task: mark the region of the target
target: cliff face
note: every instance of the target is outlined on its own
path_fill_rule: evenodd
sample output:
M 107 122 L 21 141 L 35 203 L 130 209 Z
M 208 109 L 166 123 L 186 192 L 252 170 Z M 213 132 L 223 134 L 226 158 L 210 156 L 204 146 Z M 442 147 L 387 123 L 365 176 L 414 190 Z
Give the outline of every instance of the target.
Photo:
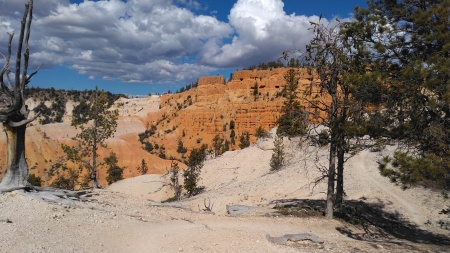
M 164 152 L 167 158 L 183 159 L 183 155 L 177 152 L 177 144 L 180 140 L 188 150 L 206 144 L 211 148 L 214 136 L 218 135 L 226 141 L 230 141 L 230 150 L 239 149 L 239 138 L 244 132 L 249 132 L 251 142 L 256 140 L 254 136 L 256 128 L 261 127 L 266 130 L 275 127 L 284 101 L 281 92 L 285 83 L 284 76 L 289 68 L 278 68 L 270 70 L 244 70 L 234 72 L 232 80 L 226 83 L 222 76 L 212 76 L 199 78 L 197 87 L 178 94 L 166 94 L 161 97 L 161 114 L 158 118 L 151 114 L 148 118 L 149 123 L 156 126 L 157 132 L 147 140 L 159 146 L 163 144 L 165 148 Z M 297 69 L 300 78 L 298 92 L 304 92 L 305 88 L 316 80 L 304 69 Z M 231 125 L 233 120 L 235 127 L 234 132 L 235 136 L 233 142 Z
M 260 126 L 266 130 L 275 127 L 284 99 L 280 95 L 285 82 L 283 77 L 289 68 L 278 68 L 270 70 L 248 70 L 236 71 L 230 81 L 226 82 L 223 76 L 212 76 L 199 78 L 198 86 L 181 93 L 130 99 L 121 98 L 116 101 L 113 107 L 119 109 L 118 127 L 115 137 L 107 141 L 108 149 L 100 149 L 100 160 L 109 154 L 109 149 L 117 154 L 120 166 L 125 166 L 124 174 L 125 178 L 136 176 L 140 173 L 136 169 L 144 158 L 149 167 L 148 173 L 165 173 L 170 166 L 170 159 L 186 160 L 190 150 L 206 144 L 211 148 L 213 138 L 217 135 L 230 143 L 230 150 L 239 149 L 239 137 L 247 131 L 250 135 L 250 142 L 256 141 L 254 135 L 256 128 Z M 70 126 L 71 111 L 77 103 L 70 101 L 65 104 L 66 112 L 61 123 L 42 125 L 36 122 L 31 123 L 27 129 L 26 152 L 30 173 L 38 175 L 45 180 L 47 184 L 53 179 L 49 175 L 52 165 L 56 163 L 63 154 L 60 143 L 73 144 L 72 138 L 76 135 L 76 129 Z M 138 135 L 153 125 L 156 133 L 143 140 L 153 145 L 151 153 L 144 150 Z M 313 79 L 304 69 L 298 69 L 300 78 L 299 92 L 303 92 L 305 87 L 310 84 Z M 1 173 L 4 173 L 5 163 L 5 145 L 6 139 L 4 135 L 0 133 L 0 159 Z M 99 170 L 100 183 L 106 185 L 106 168 Z M 188 152 L 183 154 L 177 151 L 180 140 Z M 31 99 L 26 102 L 31 108 L 40 102 Z M 185 167 L 184 163 L 180 163 L 180 167 Z M 234 123 L 234 129 L 230 128 Z

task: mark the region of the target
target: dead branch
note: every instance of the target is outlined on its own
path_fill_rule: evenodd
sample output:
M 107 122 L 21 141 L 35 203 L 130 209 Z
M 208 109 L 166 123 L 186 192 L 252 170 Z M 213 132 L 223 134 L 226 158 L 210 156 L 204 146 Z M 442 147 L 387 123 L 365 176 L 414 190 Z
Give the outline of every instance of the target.
M 92 196 L 91 191 L 72 191 L 68 190 L 49 187 L 27 186 L 22 187 L 0 188 L 0 194 L 10 192 L 14 192 L 37 200 L 41 200 L 49 203 L 53 203 L 67 205 L 73 207 L 81 207 L 74 201 L 86 201 L 86 198 Z
M 212 212 L 212 208 L 213 210 L 214 203 L 211 204 L 211 200 L 208 198 L 206 199 L 205 197 L 204 202 L 204 207 L 206 208 L 202 210 L 205 211 Z M 209 201 L 206 201 L 207 200 Z
M 39 112 L 35 114 L 32 118 L 21 120 L 23 121 L 16 122 L 8 121 L 8 125 L 11 127 L 17 127 L 28 124 L 29 123 L 33 121 L 39 116 L 40 116 L 41 112 L 39 110 Z

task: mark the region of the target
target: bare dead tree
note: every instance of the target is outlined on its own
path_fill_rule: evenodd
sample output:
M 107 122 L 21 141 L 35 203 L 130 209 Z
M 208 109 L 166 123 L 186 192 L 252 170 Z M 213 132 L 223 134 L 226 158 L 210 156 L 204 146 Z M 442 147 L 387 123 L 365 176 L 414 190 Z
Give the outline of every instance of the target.
M 20 192 L 32 198 L 52 203 L 56 203 L 78 207 L 72 200 L 82 200 L 87 197 L 88 191 L 79 191 L 77 192 L 48 187 L 45 188 L 41 187 L 33 186 L 28 182 L 29 170 L 25 157 L 25 133 L 27 125 L 38 117 L 41 113 L 37 113 L 33 116 L 29 118 L 29 111 L 25 103 L 24 90 L 34 75 L 38 72 L 42 65 L 40 65 L 32 74 L 27 74 L 29 62 L 29 43 L 32 19 L 33 0 L 30 0 L 25 6 L 24 14 L 21 22 L 21 26 L 17 48 L 14 72 L 14 80 L 10 76 L 11 70 L 10 65 L 12 53 L 12 44 L 14 33 L 9 34 L 8 47 L 6 55 L 0 52 L 4 59 L 4 64 L 0 74 L 0 121 L 6 134 L 7 142 L 6 157 L 7 165 L 6 172 L 0 183 L 0 193 L 21 190 L 26 190 Z
M 14 33 L 8 33 L 9 37 L 7 54 L 0 53 L 3 57 L 5 62 L 0 74 L 0 83 L 1 87 L 0 94 L 0 120 L 3 125 L 7 140 L 7 170 L 0 184 L 0 191 L 2 191 L 29 186 L 28 179 L 28 166 L 25 157 L 25 131 L 28 124 L 38 117 L 40 113 L 35 114 L 34 116 L 29 118 L 29 111 L 25 103 L 23 92 L 30 80 L 38 71 L 40 67 L 35 71 L 28 75 L 29 53 L 29 45 L 30 31 L 32 19 L 33 0 L 30 0 L 25 6 L 24 14 L 21 22 L 21 26 L 17 48 L 14 72 L 14 79 L 12 80 L 10 76 L 11 70 L 10 66 L 12 51 L 12 44 Z

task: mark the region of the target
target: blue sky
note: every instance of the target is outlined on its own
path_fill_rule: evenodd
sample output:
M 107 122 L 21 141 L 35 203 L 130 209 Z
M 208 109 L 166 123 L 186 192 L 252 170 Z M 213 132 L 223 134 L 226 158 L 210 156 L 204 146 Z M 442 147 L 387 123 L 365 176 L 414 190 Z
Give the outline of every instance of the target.
M 328 1 L 324 0 L 184 0 L 121 0 L 99 1 L 67 0 L 36 0 L 35 4 L 30 45 L 30 70 L 43 63 L 44 67 L 40 71 L 31 81 L 30 86 L 47 88 L 84 90 L 98 87 L 112 92 L 133 95 L 142 95 L 174 91 L 197 79 L 202 76 L 222 74 L 227 78 L 232 71 L 248 66 L 277 59 L 285 49 L 303 49 L 313 35 L 308 30 L 310 21 L 317 20 L 322 13 L 325 23 L 337 16 L 342 19 L 351 17 L 355 5 L 366 7 L 365 0 Z M 7 32 L 18 33 L 20 20 L 26 0 L 0 0 L 0 52 L 6 52 Z

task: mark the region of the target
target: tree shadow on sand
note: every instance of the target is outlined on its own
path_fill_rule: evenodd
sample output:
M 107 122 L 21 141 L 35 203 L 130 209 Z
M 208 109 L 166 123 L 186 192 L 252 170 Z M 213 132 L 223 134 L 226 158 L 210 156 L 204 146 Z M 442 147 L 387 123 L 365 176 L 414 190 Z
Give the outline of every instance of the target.
M 355 232 L 350 229 L 351 228 L 341 227 L 336 228 L 339 232 L 357 240 L 372 241 L 391 239 L 398 239 L 405 240 L 416 243 L 442 245 L 450 245 L 450 238 L 440 234 L 435 234 L 429 231 L 422 229 L 416 224 L 409 222 L 404 216 L 397 212 L 392 213 L 384 210 L 385 204 L 381 201 L 377 203 L 367 203 L 360 200 L 350 200 L 345 201 L 340 211 L 336 213 L 336 217 L 340 218 L 349 223 L 363 228 L 363 232 Z
M 397 212 L 394 213 L 384 210 L 385 205 L 381 200 L 377 203 L 367 203 L 361 200 L 349 200 L 344 202 L 340 211 L 336 212 L 334 217 L 354 226 L 347 226 L 337 227 L 336 230 L 349 237 L 356 240 L 371 242 L 377 242 L 382 241 L 397 244 L 401 244 L 400 240 L 404 240 L 415 243 L 441 245 L 450 245 L 450 238 L 440 234 L 435 234 L 429 231 L 422 229 L 417 225 L 407 220 L 404 216 Z M 291 199 L 287 200 L 282 200 L 274 201 L 275 207 L 281 214 L 297 216 L 315 216 L 324 214 L 326 203 L 324 200 Z

